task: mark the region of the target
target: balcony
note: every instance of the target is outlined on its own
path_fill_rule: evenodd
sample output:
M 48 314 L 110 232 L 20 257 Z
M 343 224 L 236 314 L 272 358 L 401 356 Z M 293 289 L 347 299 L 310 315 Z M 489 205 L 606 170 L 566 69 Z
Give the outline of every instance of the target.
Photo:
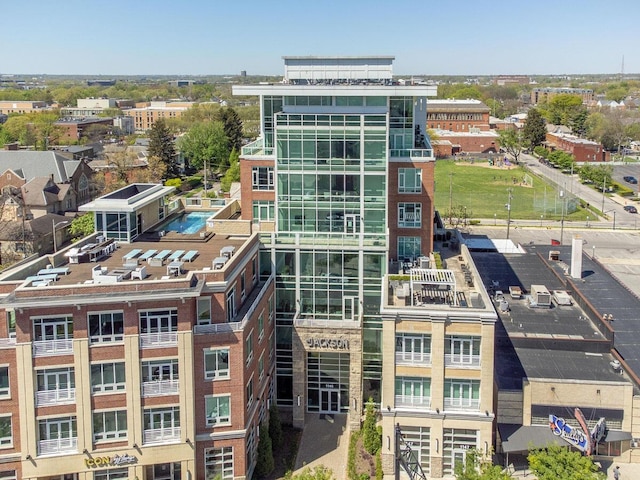
M 396 365 L 419 366 L 431 366 L 431 353 L 411 352 L 396 352 L 395 359 Z
M 36 406 L 40 407 L 64 404 L 70 404 L 75 402 L 76 394 L 76 388 L 68 388 L 66 389 L 49 390 L 39 391 L 36 394 Z
M 157 396 L 179 394 L 179 380 L 162 380 L 158 381 L 142 382 L 142 397 L 150 397 Z
M 458 398 L 444 397 L 444 410 L 464 410 L 475 411 L 479 410 L 480 404 L 480 399 Z
M 38 442 L 38 453 L 40 456 L 73 453 L 78 453 L 77 442 L 77 437 L 70 437 L 68 438 L 61 438 L 49 440 L 42 440 Z
M 389 150 L 391 158 L 410 158 L 413 160 L 435 160 L 432 149 L 417 149 L 393 149 Z
M 145 445 L 154 444 L 165 443 L 180 442 L 180 435 L 181 431 L 180 427 L 168 427 L 166 428 L 150 429 L 144 430 L 143 435 L 143 441 Z
M 140 334 L 140 348 L 153 348 L 166 347 L 177 346 L 177 332 L 157 332 L 155 333 L 148 333 Z
M 395 395 L 395 408 L 418 408 L 426 410 L 430 408 L 430 404 L 431 402 L 429 397 L 416 396 L 404 395 Z
M 262 137 L 246 145 L 241 148 L 241 157 L 256 156 L 271 156 L 275 153 L 273 147 L 269 147 L 265 148 Z
M 473 355 L 451 354 L 445 354 L 445 366 L 451 367 L 466 368 L 476 368 L 480 367 L 480 355 Z
M 62 339 L 60 340 L 55 340 L 33 341 L 33 357 L 55 356 L 60 355 L 73 354 L 73 339 Z

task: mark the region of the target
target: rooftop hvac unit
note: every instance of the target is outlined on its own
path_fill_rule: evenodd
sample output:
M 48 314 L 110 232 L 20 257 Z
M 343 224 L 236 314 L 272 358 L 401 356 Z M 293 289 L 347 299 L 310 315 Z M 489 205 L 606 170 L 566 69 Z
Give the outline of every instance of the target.
M 542 307 L 551 307 L 551 295 L 546 286 L 542 285 L 532 285 L 530 290 L 533 301 L 537 306 Z
M 563 290 L 555 290 L 552 299 L 555 304 L 559 306 L 568 306 L 572 305 L 572 301 L 571 297 L 567 291 Z

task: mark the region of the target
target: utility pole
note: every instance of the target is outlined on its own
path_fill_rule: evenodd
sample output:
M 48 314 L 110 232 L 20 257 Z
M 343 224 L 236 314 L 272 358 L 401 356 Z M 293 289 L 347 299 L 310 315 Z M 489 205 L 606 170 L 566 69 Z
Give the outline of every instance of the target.
M 449 218 L 450 224 L 452 221 L 452 182 L 453 172 L 449 173 L 450 180 L 449 191 Z
M 561 208 L 561 224 L 560 241 L 560 245 L 564 244 L 563 243 L 564 220 L 565 214 L 565 210 L 566 202 L 565 193 L 562 189 L 559 194 L 562 201 Z
M 605 194 L 606 184 L 606 175 L 603 179 L 602 198 L 602 206 L 601 211 L 604 215 Z
M 511 209 L 511 204 L 513 196 L 512 195 L 512 188 L 507 188 L 508 194 L 508 202 L 505 206 L 507 209 L 508 214 L 507 223 L 507 232 L 506 236 L 507 240 L 509 239 L 510 229 Z

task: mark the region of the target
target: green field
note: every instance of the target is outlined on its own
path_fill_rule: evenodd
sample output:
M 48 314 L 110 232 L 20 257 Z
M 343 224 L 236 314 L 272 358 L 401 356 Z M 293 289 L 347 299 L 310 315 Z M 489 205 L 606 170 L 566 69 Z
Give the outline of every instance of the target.
M 560 220 L 562 216 L 562 201 L 555 187 L 544 179 L 534 175 L 522 167 L 513 166 L 490 167 L 486 160 L 466 161 L 438 160 L 435 167 L 435 206 L 443 218 L 447 217 L 451 206 L 453 212 L 464 212 L 466 206 L 466 216 L 467 220 L 480 219 L 491 219 L 506 220 L 508 213 L 505 206 L 509 201 L 509 189 L 511 189 L 511 219 L 536 220 L 540 219 L 545 220 Z M 589 213 L 593 219 L 593 214 L 580 206 L 579 199 L 568 196 L 566 200 L 565 218 L 569 221 L 585 221 Z

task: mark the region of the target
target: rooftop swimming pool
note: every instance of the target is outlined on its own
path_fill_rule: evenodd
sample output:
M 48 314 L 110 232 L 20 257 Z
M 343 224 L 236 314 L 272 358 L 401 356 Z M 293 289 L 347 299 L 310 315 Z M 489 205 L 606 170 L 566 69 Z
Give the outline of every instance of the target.
M 198 212 L 184 212 L 179 216 L 160 228 L 160 230 L 170 231 L 187 234 L 194 234 L 199 232 L 205 225 L 207 219 L 214 213 L 210 211 L 200 211 Z

